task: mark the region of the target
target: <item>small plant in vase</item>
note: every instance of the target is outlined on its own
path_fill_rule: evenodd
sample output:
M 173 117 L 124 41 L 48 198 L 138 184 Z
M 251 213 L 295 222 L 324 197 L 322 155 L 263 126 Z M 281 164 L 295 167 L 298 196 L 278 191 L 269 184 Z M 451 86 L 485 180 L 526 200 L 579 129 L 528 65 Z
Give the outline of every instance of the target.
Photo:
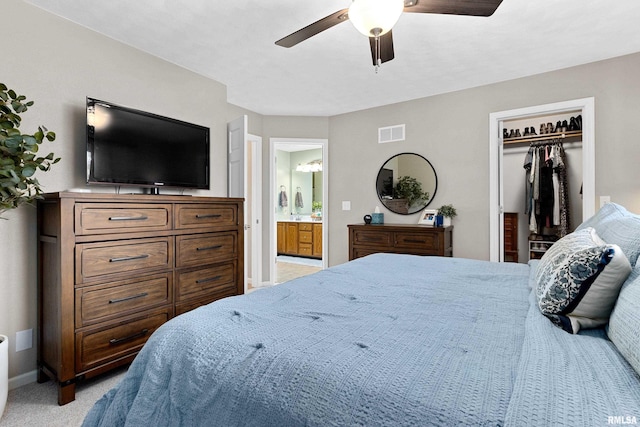
M 437 215 L 444 217 L 443 218 L 443 226 L 447 226 L 451 225 L 451 219 L 457 216 L 457 212 L 453 205 L 449 204 L 450 205 L 444 205 L 437 209 Z

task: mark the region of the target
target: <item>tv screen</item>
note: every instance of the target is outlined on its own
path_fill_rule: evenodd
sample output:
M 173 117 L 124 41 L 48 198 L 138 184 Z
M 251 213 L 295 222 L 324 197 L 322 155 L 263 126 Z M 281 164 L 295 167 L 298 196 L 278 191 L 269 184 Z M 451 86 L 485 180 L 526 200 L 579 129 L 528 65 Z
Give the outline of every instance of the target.
M 91 184 L 103 184 L 136 186 L 156 188 L 169 187 L 201 189 L 209 189 L 209 128 L 87 97 L 87 182 Z

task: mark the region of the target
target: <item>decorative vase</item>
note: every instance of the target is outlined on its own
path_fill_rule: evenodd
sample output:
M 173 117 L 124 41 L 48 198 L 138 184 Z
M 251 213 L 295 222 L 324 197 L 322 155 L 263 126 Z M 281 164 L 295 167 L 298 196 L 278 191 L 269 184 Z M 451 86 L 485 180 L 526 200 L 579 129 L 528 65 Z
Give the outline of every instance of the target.
M 8 391 L 8 337 L 0 334 L 0 418 L 1 420 L 4 411 L 7 399 Z
M 443 217 L 443 225 L 444 227 L 451 226 L 452 220 L 452 218 L 450 217 Z

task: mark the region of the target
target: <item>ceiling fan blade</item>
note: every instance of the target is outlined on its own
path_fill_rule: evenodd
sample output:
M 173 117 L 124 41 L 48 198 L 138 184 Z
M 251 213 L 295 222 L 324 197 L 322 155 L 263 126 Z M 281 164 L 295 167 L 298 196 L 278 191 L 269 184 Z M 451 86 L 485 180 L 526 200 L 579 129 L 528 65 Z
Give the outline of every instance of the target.
M 275 42 L 276 45 L 289 48 L 311 37 L 336 25 L 347 20 L 348 20 L 348 8 L 338 11 L 307 26 Z
M 380 57 L 381 63 L 384 63 L 393 59 L 394 59 L 394 49 L 392 35 L 392 30 L 383 35 L 379 37 L 380 49 Z M 375 37 L 369 37 L 373 65 L 376 66 L 376 46 Z
M 487 16 L 491 16 L 502 2 L 502 0 L 405 0 L 405 5 L 404 12 L 413 13 L 455 14 L 456 15 Z

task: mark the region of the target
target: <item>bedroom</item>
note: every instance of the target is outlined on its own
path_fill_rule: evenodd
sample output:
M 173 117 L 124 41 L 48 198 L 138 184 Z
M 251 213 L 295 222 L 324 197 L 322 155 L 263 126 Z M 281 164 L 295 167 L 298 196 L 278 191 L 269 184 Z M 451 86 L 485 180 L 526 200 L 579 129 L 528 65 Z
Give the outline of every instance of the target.
M 249 132 L 263 136 L 263 142 L 273 137 L 329 138 L 331 145 L 329 265 L 338 265 L 348 260 L 346 225 L 361 221 L 362 215 L 373 210 L 377 202 L 374 192 L 359 191 L 340 183 L 373 182 L 379 166 L 398 151 L 412 151 L 425 154 L 437 169 L 440 182 L 436 204 L 453 203 L 458 209 L 454 239 L 455 255 L 464 258 L 489 259 L 489 173 L 487 157 L 488 115 L 493 112 L 592 96 L 596 98 L 596 195 L 607 195 L 632 211 L 640 212 L 640 172 L 637 167 L 640 148 L 636 142 L 640 129 L 636 116 L 640 108 L 640 88 L 635 77 L 640 69 L 640 57 L 637 53 L 509 81 L 328 117 L 272 116 L 258 114 L 227 103 L 226 86 L 136 50 L 52 15 L 21 1 L 9 0 L 2 6 L 11 18 L 10 28 L 34 28 L 33 32 L 12 32 L 6 35 L 13 46 L 12 61 L 28 65 L 20 67 L 3 66 L 3 81 L 35 100 L 36 104 L 25 125 L 45 124 L 58 132 L 58 140 L 50 147 L 65 161 L 40 180 L 50 192 L 83 185 L 83 153 L 77 142 L 83 140 L 82 103 L 87 95 L 119 100 L 127 104 L 160 109 L 169 116 L 188 116 L 191 121 L 209 124 L 214 139 L 224 148 L 226 122 L 242 114 L 249 114 Z M 3 279 L 0 294 L 4 305 L 0 319 L 0 331 L 12 337 L 19 331 L 36 328 L 36 272 L 33 261 L 36 252 L 35 211 L 25 208 L 10 214 L 10 220 L 0 222 L 0 234 L 5 244 L 1 250 L 0 271 L 11 280 Z M 10 376 L 14 384 L 35 381 L 36 349 L 17 352 L 10 350 Z M 409 140 L 402 145 L 375 147 L 377 127 L 406 122 Z M 226 161 L 219 155 L 212 163 L 213 194 L 224 194 L 226 187 Z M 351 211 L 341 211 L 341 201 L 351 200 Z M 357 169 L 342 159 L 359 158 Z M 101 56 L 88 56 L 95 51 Z

